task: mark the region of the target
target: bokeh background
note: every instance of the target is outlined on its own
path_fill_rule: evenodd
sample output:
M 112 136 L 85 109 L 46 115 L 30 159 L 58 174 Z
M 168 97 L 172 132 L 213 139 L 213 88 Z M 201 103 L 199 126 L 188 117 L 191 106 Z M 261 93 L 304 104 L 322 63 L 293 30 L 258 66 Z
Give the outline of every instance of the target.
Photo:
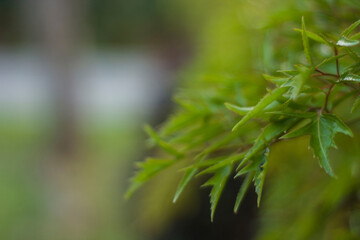
M 344 160 L 338 164 L 339 181 L 331 180 L 322 173 L 306 148 L 307 139 L 302 139 L 274 149 L 277 162 L 270 171 L 262 209 L 256 209 L 256 195 L 250 191 L 238 215 L 231 214 L 232 205 L 239 185 L 230 181 L 221 200 L 214 224 L 209 217 L 208 190 L 200 190 L 194 184 L 176 205 L 171 202 L 180 175 L 173 178 L 173 172 L 162 174 L 129 200 L 124 201 L 124 194 L 134 171 L 134 163 L 141 160 L 150 153 L 145 147 L 145 137 L 141 126 L 146 122 L 156 126 L 163 122 L 174 107 L 172 96 L 176 89 L 183 87 L 201 72 L 248 79 L 246 84 L 253 86 L 247 95 L 265 88 L 260 73 L 274 71 L 301 56 L 290 54 L 284 46 L 301 51 L 301 43 L 298 33 L 289 30 L 299 27 L 301 16 L 305 16 L 310 26 L 323 31 L 336 31 L 359 18 L 360 6 L 358 0 L 263 0 L 257 1 L 237 0 L 0 0 L 0 239 L 102 240 L 197 239 L 273 239 L 360 239 L 359 174 L 359 140 L 349 143 L 347 137 L 340 141 L 339 148 L 345 149 L 337 155 Z M 320 183 L 313 188 L 313 181 Z M 352 126 L 359 132 L 359 126 Z

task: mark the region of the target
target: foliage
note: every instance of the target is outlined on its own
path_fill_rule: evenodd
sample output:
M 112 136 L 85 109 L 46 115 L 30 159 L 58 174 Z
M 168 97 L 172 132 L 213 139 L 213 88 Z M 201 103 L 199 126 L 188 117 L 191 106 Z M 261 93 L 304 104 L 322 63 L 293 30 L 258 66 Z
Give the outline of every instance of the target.
M 241 202 L 252 181 L 254 183 L 259 206 L 267 170 L 270 164 L 269 159 L 274 144 L 292 138 L 310 135 L 309 145 L 322 168 L 331 176 L 335 176 L 330 163 L 328 153 L 330 147 L 336 147 L 334 138 L 337 133 L 353 136 L 352 131 L 336 111 L 340 103 L 359 94 L 359 62 L 358 47 L 360 34 L 355 31 L 360 21 L 355 22 L 337 36 L 332 33 L 314 33 L 307 27 L 302 17 L 301 29 L 294 29 L 302 34 L 298 41 L 303 45 L 303 55 L 299 56 L 299 62 L 291 69 L 279 70 L 273 75 L 263 74 L 269 89 L 263 98 L 258 98 L 258 90 L 250 88 L 257 83 L 251 79 L 245 83 L 230 75 L 206 75 L 199 84 L 202 88 L 198 87 L 196 92 L 192 89 L 182 90 L 175 100 L 179 106 L 177 110 L 159 130 L 156 136 L 153 131 L 147 131 L 154 143 L 164 150 L 159 155 L 166 159 L 172 158 L 171 164 L 176 165 L 179 161 L 188 160 L 192 163 L 182 169 L 184 174 L 173 199 L 176 201 L 189 182 L 196 176 L 211 175 L 210 179 L 202 185 L 211 187 L 210 198 L 212 220 L 218 202 L 229 176 L 239 177 L 245 175 L 235 203 L 234 211 L 237 212 Z M 147 174 L 147 168 L 140 168 L 132 183 L 139 186 L 138 177 Z M 333 51 L 332 55 L 318 53 L 319 48 Z M 351 111 L 356 110 L 360 102 L 357 97 Z M 257 97 L 257 103 L 245 106 L 247 102 L 251 102 Z M 347 120 L 352 119 L 351 115 L 346 115 L 339 111 Z

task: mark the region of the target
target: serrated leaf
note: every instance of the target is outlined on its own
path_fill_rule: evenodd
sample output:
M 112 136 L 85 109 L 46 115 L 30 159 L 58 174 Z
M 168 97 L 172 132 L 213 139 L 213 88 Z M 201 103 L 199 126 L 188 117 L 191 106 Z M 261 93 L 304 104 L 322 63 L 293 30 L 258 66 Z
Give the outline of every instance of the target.
M 217 170 L 213 176 L 205 183 L 201 186 L 204 187 L 211 186 L 212 188 L 211 192 L 210 193 L 211 213 L 211 221 L 213 222 L 215 210 L 222 192 L 225 186 L 227 180 L 231 172 L 231 168 L 230 166 L 226 166 L 226 167 Z
M 337 41 L 336 45 L 339 46 L 350 47 L 358 45 L 360 42 L 359 40 L 355 40 L 349 39 L 343 36 Z
M 341 33 L 342 36 L 348 37 L 351 32 L 360 24 L 360 20 L 357 21 L 352 24 Z
M 230 166 L 234 163 L 238 161 L 239 161 L 244 158 L 245 154 L 244 153 L 240 153 L 233 156 L 228 157 L 216 163 L 209 167 L 197 174 L 197 176 L 199 176 L 210 173 L 214 172 L 219 169 L 224 167 L 225 166 L 229 165 Z
M 320 162 L 320 166 L 323 167 L 326 172 L 331 176 L 335 176 L 331 167 L 328 159 L 327 154 L 329 148 L 332 144 L 334 135 L 335 135 L 335 132 L 333 128 L 333 124 L 328 122 L 327 119 L 323 118 L 320 114 L 319 117 L 314 121 L 311 138 L 310 141 L 310 145 L 313 149 L 314 150 L 314 154 L 319 158 Z
M 254 108 L 250 111 L 233 127 L 232 131 L 234 131 L 236 130 L 243 125 L 249 120 L 254 117 L 263 110 L 263 109 L 276 100 L 288 91 L 289 87 L 279 87 L 281 88 L 277 88 L 263 97 Z
M 263 160 L 263 157 L 264 153 L 260 154 L 255 157 L 253 157 L 251 162 L 240 170 L 241 171 L 238 171 L 234 178 L 236 178 L 247 173 L 255 171 L 259 165 Z
M 302 19 L 302 39 L 305 55 L 307 60 L 310 65 L 313 65 L 313 62 L 311 57 L 309 43 L 306 29 L 305 25 L 305 21 L 303 16 Z
M 190 181 L 195 175 L 198 170 L 198 168 L 197 168 L 193 167 L 195 168 L 190 168 L 186 170 L 184 175 L 181 180 L 178 186 L 175 194 L 173 199 L 173 203 L 175 203 L 183 191 Z
M 360 105 L 360 96 L 358 96 L 355 101 L 353 105 L 352 104 L 351 113 L 353 113 L 355 109 L 357 109 Z
M 324 118 L 331 120 L 334 124 L 334 131 L 341 133 L 342 133 L 351 137 L 353 137 L 353 134 L 351 129 L 339 118 L 336 115 L 332 114 L 323 114 Z
M 258 196 L 257 201 L 257 205 L 259 208 L 260 204 L 262 193 L 264 183 L 267 170 L 268 162 L 266 154 L 264 154 L 262 160 L 258 166 L 257 171 L 256 169 L 254 179 L 255 191 Z
M 248 173 L 243 181 L 241 186 L 237 195 L 236 201 L 234 207 L 234 213 L 238 213 L 237 212 L 242 201 L 247 191 L 250 186 L 255 174 L 253 171 L 252 173 Z
M 320 43 L 326 44 L 329 45 L 329 42 L 327 41 L 321 36 L 317 34 L 306 30 L 306 33 L 307 37 L 311 39 Z M 303 31 L 302 29 L 294 28 L 294 30 L 301 33 L 302 35 Z
M 140 168 L 139 170 L 136 174 L 131 180 L 131 184 L 125 195 L 125 198 L 129 198 L 136 190 L 158 173 L 171 165 L 176 161 L 172 159 L 159 159 L 149 158 L 142 162 L 141 162 L 136 165 Z
M 310 135 L 310 145 L 313 149 L 314 153 L 319 159 L 320 165 L 330 176 L 335 176 L 329 162 L 327 154 L 329 148 L 335 145 L 334 138 L 336 133 L 342 133 L 347 135 L 352 136 L 351 130 L 338 118 L 332 114 L 319 114 L 314 117 L 310 123 L 282 137 L 287 138 L 296 137 L 304 135 Z
M 239 165 L 237 169 L 239 169 L 252 158 L 257 155 L 260 151 L 264 150 L 271 142 L 292 127 L 297 121 L 296 119 L 292 118 L 290 119 L 286 119 L 268 124 L 263 130 L 261 134 L 259 135 L 255 141 L 254 145 L 249 149 L 244 158 L 244 159 Z
M 178 157 L 182 156 L 183 154 L 178 151 L 172 146 L 160 138 L 157 134 L 149 125 L 145 125 L 144 128 L 144 129 L 149 136 L 153 139 L 158 146 L 162 148 L 162 149 L 170 154 L 175 156 Z

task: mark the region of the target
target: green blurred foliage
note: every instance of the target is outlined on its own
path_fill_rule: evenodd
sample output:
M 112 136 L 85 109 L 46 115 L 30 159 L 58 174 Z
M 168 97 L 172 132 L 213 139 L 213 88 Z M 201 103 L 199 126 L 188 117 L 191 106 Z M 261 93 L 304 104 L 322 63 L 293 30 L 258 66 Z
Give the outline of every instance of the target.
M 265 93 L 265 88 L 271 86 L 262 77 L 263 72 L 272 74 L 278 69 L 293 69 L 293 64 L 300 63 L 307 64 L 300 33 L 292 29 L 301 27 L 301 16 L 306 17 L 306 30 L 337 35 L 344 29 L 357 20 L 360 12 L 360 5 L 359 1 L 337 0 L 245 1 L 220 1 L 212 0 L 205 3 L 199 8 L 196 31 L 196 55 L 186 69 L 180 74 L 181 82 L 175 99 L 178 107 L 165 123 L 158 128 L 159 137 L 166 140 L 186 155 L 185 161 L 192 162 L 202 155 L 212 154 L 213 161 L 209 159 L 211 166 L 227 159 L 217 157 L 232 153 L 247 143 L 242 136 L 253 139 L 258 135 L 263 125 L 258 122 L 249 122 L 247 126 L 235 134 L 229 134 L 233 125 L 242 118 L 230 113 L 224 106 L 225 102 L 235 103 L 241 106 L 253 106 Z M 354 96 L 339 103 L 335 112 L 349 123 L 355 135 L 353 139 L 343 136 L 335 138 L 339 148 L 330 150 L 330 159 L 338 178 L 331 178 L 322 171 L 308 149 L 309 137 L 280 142 L 271 147 L 263 198 L 259 213 L 256 239 L 359 239 L 359 178 L 359 123 L 350 121 L 359 117 L 358 112 L 350 113 Z M 318 63 L 323 59 L 331 56 L 333 50 L 325 45 L 310 41 L 313 62 Z M 166 179 L 170 181 L 158 183 L 156 188 L 175 189 L 173 178 L 180 178 L 183 173 L 176 171 L 180 166 L 173 165 L 162 178 L 158 175 L 156 179 Z M 147 191 L 148 195 L 154 193 L 158 198 L 150 202 L 169 202 L 172 194 L 167 192 L 161 195 L 156 192 Z M 340 72 L 352 61 L 348 58 L 341 61 Z M 334 64 L 323 65 L 324 70 L 334 72 Z M 193 166 L 201 167 L 210 166 L 200 161 Z M 182 1 L 182 4 L 191 6 L 192 1 Z M 166 159 L 167 155 L 160 152 L 156 154 Z M 142 206 L 143 210 L 153 206 Z M 156 223 L 156 218 L 152 217 L 152 223 Z

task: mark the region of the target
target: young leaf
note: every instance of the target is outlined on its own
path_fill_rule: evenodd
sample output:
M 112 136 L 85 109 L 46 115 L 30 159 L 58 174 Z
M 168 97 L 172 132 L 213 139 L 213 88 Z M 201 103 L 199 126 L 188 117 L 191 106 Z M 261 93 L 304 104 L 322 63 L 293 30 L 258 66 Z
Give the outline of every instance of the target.
M 173 199 L 173 203 L 175 203 L 183 191 L 186 186 L 187 186 L 190 181 L 195 175 L 198 170 L 198 168 L 194 167 L 195 168 L 190 168 L 186 170 L 186 171 L 177 188 L 175 195 Z
M 302 39 L 305 55 L 307 60 L 310 65 L 313 65 L 313 62 L 311 57 L 309 43 L 306 29 L 305 25 L 305 21 L 303 16 L 302 19 Z
M 131 180 L 131 184 L 125 195 L 125 198 L 129 198 L 136 190 L 146 182 L 149 180 L 158 173 L 171 165 L 175 162 L 175 160 L 169 159 L 159 159 L 149 158 L 142 162 L 141 162 L 137 164 L 140 169 L 135 176 Z
M 259 208 L 261 199 L 263 186 L 264 185 L 265 177 L 266 175 L 268 162 L 266 154 L 263 154 L 262 160 L 258 166 L 257 171 L 256 169 L 254 179 L 255 191 L 258 196 L 257 201 L 257 205 Z
M 337 41 L 336 45 L 339 46 L 350 47 L 358 45 L 360 42 L 359 40 L 355 40 L 349 39 L 343 36 Z
M 341 33 L 342 36 L 348 37 L 351 32 L 360 24 L 360 20 L 357 21 L 352 24 Z
M 213 176 L 204 184 L 203 183 L 202 187 L 212 186 L 212 189 L 210 193 L 211 213 L 211 221 L 213 222 L 214 215 L 218 201 L 225 186 L 227 180 L 231 172 L 231 166 L 227 166 L 225 167 L 217 170 Z
M 289 87 L 280 87 L 278 88 L 277 88 L 270 93 L 266 95 L 262 98 L 254 108 L 250 111 L 233 127 L 232 131 L 235 131 L 249 120 L 255 116 L 263 110 L 263 109 L 276 100 L 288 91 Z
M 326 44 L 329 45 L 329 42 L 327 41 L 321 36 L 317 34 L 306 30 L 306 33 L 307 37 L 311 39 L 320 43 Z M 294 30 L 301 33 L 302 34 L 303 34 L 303 30 L 302 29 L 294 28 Z
M 352 106 L 351 111 L 351 113 L 353 113 L 355 109 L 359 107 L 360 105 L 360 95 L 359 95 Z
M 251 184 L 252 180 L 254 177 L 255 173 L 253 171 L 252 173 L 248 173 L 243 181 L 241 186 L 237 195 L 236 201 L 234 207 L 234 213 L 237 213 L 240 205 L 247 191 Z
M 145 125 L 144 128 L 144 129 L 149 136 L 157 143 L 157 145 L 170 154 L 175 156 L 178 157 L 182 156 L 183 154 L 178 151 L 172 146 L 160 138 L 157 134 L 149 125 Z

